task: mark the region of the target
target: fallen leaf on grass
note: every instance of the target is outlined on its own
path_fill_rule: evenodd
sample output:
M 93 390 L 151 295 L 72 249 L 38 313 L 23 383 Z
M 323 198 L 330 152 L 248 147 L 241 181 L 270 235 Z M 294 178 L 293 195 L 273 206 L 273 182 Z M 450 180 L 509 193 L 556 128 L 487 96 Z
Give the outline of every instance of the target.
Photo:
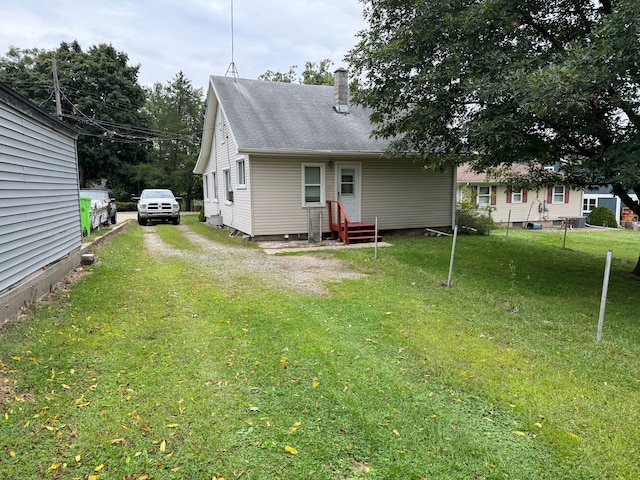
M 285 448 L 285 451 L 293 455 L 294 455 L 298 454 L 298 450 L 293 447 L 287 445 Z
M 161 453 L 165 453 L 166 451 L 166 444 L 165 440 L 162 440 L 159 448 Z

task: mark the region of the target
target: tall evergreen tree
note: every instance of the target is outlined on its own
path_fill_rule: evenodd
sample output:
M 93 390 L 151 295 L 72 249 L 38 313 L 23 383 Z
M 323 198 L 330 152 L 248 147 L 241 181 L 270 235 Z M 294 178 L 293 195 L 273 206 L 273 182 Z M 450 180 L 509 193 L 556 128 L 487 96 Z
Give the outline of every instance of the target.
M 147 93 L 146 109 L 152 121 L 152 127 L 157 136 L 149 156 L 149 163 L 142 165 L 138 170 L 138 179 L 146 186 L 163 186 L 171 189 L 177 194 L 183 195 L 188 203 L 193 199 L 202 198 L 202 190 L 200 181 L 192 172 L 198 157 L 204 117 L 203 89 L 195 88 L 182 72 L 178 72 L 173 79 L 164 86 L 156 82 Z

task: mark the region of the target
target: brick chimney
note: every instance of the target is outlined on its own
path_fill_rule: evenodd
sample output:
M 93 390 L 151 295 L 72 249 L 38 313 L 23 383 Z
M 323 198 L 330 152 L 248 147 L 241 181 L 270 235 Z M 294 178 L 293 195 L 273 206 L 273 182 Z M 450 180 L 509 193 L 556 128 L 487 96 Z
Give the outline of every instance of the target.
M 339 68 L 334 73 L 334 93 L 335 103 L 334 108 L 339 113 L 345 114 L 349 113 L 348 90 L 349 90 L 348 81 L 348 71 L 344 68 Z

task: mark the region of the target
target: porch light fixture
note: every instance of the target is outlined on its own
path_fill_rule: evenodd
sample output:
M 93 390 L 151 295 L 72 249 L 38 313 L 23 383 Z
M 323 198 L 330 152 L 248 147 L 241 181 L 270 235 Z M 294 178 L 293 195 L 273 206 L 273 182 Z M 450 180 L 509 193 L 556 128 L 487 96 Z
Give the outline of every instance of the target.
M 328 165 L 329 169 L 333 169 L 334 163 L 331 159 L 328 163 Z

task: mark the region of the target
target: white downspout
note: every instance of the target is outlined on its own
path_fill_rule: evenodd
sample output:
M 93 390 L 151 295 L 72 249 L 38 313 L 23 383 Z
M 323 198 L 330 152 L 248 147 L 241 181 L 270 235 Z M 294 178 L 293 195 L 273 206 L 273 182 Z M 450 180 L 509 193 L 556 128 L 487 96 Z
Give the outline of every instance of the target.
M 451 224 L 452 230 L 456 224 L 457 202 L 457 165 L 453 164 L 453 184 L 452 189 L 453 187 L 452 206 L 452 220 Z

